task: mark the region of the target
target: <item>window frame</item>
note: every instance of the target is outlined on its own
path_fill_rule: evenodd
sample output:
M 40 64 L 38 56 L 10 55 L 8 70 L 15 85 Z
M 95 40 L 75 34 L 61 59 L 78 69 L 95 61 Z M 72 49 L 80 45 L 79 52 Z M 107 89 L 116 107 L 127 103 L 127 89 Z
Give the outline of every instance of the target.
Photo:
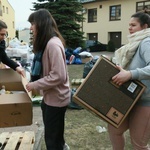
M 110 6 L 109 9 L 110 14 L 109 15 L 109 20 L 112 21 L 116 21 L 121 20 L 121 5 L 112 5 L 114 6 Z M 114 7 L 114 11 L 113 9 Z
M 150 11 L 150 4 L 148 5 L 145 3 L 150 3 L 150 1 L 148 0 L 146 1 L 144 1 L 136 2 L 136 12 L 140 11 L 144 9 L 146 6 Z M 143 4 L 140 6 L 138 5 Z
M 94 9 L 88 9 L 88 23 L 97 22 L 97 8 L 92 8 Z

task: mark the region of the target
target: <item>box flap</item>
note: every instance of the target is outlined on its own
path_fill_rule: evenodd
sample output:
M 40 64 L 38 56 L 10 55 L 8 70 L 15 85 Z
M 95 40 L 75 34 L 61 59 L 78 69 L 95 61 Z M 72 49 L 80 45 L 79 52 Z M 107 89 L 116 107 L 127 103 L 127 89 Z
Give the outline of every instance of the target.
M 26 86 L 28 82 L 27 78 L 25 78 L 21 76 L 22 78 L 22 83 L 24 88 L 26 92 L 30 98 L 31 100 L 32 98 L 32 92 L 28 92 L 26 88 Z
M 21 76 L 15 71 L 9 68 L 5 69 L 0 69 L 0 82 L 2 83 L 6 83 L 4 82 L 8 83 L 9 81 L 9 83 L 14 82 L 21 82 Z
M 26 85 L 28 82 L 27 78 L 25 76 L 25 78 L 20 75 L 15 71 L 9 68 L 5 68 L 7 69 L 0 69 L 0 88 L 1 90 L 1 86 L 4 85 L 5 85 L 6 89 L 6 90 L 13 91 L 25 91 L 28 95 L 30 98 L 31 100 L 32 96 L 31 92 L 28 92 L 26 89 Z

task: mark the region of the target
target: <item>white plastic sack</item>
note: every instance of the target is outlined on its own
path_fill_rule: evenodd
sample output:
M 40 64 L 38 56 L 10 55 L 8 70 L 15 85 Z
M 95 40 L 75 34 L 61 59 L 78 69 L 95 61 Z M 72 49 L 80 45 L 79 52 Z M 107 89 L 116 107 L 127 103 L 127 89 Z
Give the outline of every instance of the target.
M 17 38 L 12 39 L 9 43 L 9 47 L 11 48 L 15 48 L 18 47 L 21 43 Z
M 22 59 L 20 60 L 24 60 L 28 61 L 29 60 L 30 48 L 28 44 L 29 43 L 21 42 L 16 38 L 15 38 L 9 42 L 9 46 L 6 48 L 6 52 L 9 58 L 10 57 L 19 57 Z
M 91 53 L 84 51 L 78 54 L 82 57 L 93 57 Z

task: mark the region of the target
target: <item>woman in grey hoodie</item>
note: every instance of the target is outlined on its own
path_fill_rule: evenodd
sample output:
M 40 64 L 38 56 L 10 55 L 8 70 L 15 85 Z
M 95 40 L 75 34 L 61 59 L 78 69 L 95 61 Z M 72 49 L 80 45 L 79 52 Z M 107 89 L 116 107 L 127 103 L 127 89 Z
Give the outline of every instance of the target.
M 147 88 L 141 98 L 132 110 L 125 120 L 118 129 L 112 126 L 113 125 L 108 125 L 108 129 L 110 138 L 113 148 L 113 150 L 124 150 L 125 144 L 124 132 L 129 129 L 132 145 L 134 150 L 149 150 L 150 148 L 148 144 L 148 142 L 150 138 L 150 16 L 145 12 L 138 12 L 134 14 L 131 17 L 129 24 L 129 30 L 130 34 L 129 37 L 128 35 L 129 43 L 119 49 L 115 52 L 116 64 L 117 62 L 117 67 L 120 71 L 119 73 L 112 77 L 113 82 L 119 85 L 121 85 L 125 82 L 131 79 L 135 79 L 139 80 L 146 85 Z

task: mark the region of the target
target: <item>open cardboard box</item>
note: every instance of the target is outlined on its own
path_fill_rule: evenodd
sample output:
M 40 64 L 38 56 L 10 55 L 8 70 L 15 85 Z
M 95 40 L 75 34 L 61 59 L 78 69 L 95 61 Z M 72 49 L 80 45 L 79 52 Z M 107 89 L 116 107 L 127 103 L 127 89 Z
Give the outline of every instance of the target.
M 28 79 L 24 78 L 15 71 L 9 68 L 5 69 L 0 69 L 0 90 L 3 84 L 4 85 L 6 90 L 11 91 L 12 91 L 13 94 L 4 94 L 0 95 L 0 112 L 1 110 L 0 117 L 0 127 L 7 127 L 22 126 L 31 125 L 32 123 L 32 110 L 31 93 L 26 91 L 25 85 L 27 84 L 27 80 Z

